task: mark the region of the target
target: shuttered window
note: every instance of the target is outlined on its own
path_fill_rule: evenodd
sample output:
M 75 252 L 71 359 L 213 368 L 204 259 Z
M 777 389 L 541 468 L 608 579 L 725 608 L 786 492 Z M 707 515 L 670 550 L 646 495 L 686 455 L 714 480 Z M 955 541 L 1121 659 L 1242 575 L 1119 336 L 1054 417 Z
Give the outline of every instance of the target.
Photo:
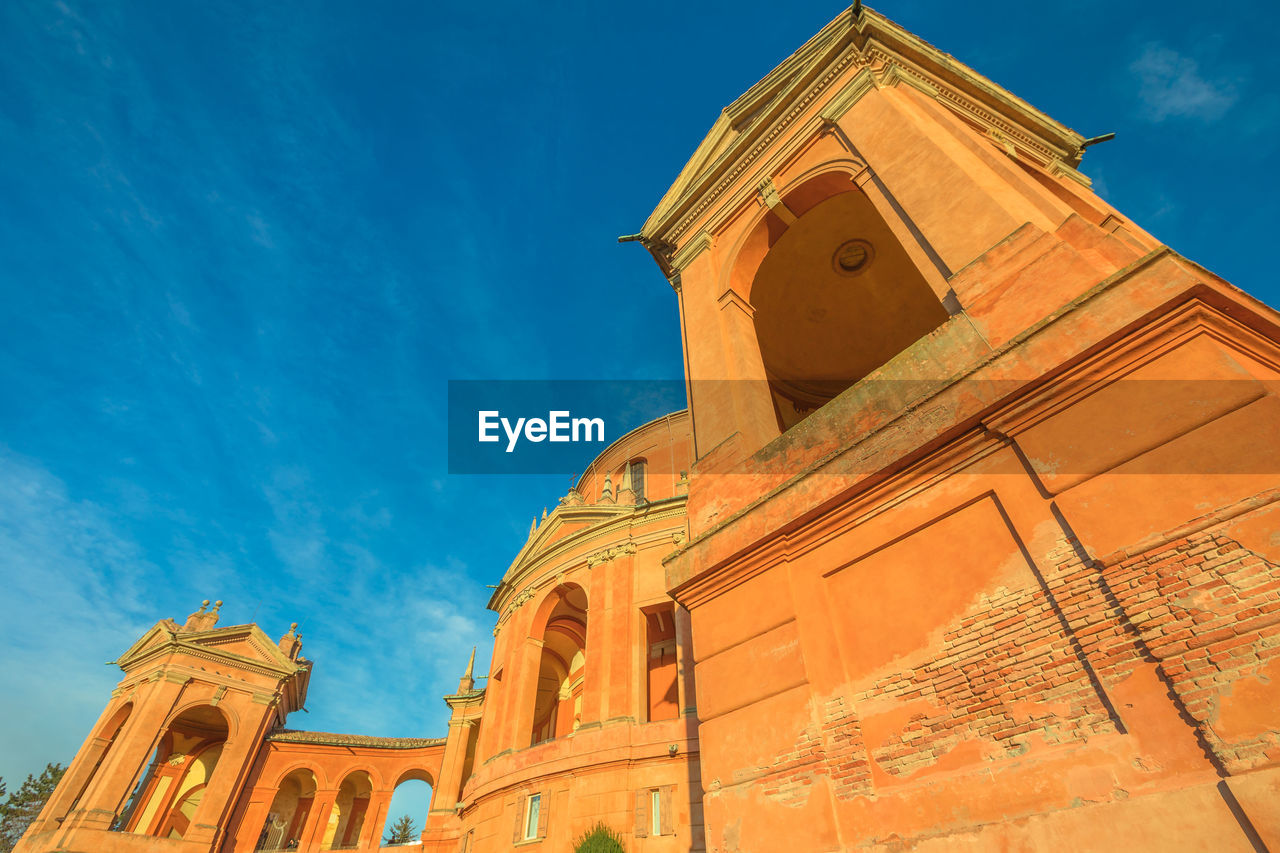
M 530 796 L 527 802 L 524 835 L 525 840 L 533 839 L 537 837 L 539 824 L 541 816 L 541 794 L 535 794 Z
M 514 823 L 513 840 L 514 844 L 543 839 L 547 834 L 548 808 L 541 792 L 527 796 L 522 804 L 517 806 Z
M 641 789 L 635 792 L 635 816 L 634 837 L 640 838 L 671 835 L 675 834 L 673 803 L 674 784 Z

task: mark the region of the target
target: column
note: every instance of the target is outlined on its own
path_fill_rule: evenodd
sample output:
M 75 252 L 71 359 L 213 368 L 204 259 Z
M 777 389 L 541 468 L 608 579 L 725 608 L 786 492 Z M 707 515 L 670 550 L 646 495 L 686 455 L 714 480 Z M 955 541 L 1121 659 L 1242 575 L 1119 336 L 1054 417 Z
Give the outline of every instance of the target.
M 372 794 L 365 815 L 365 822 L 360 833 L 359 842 L 362 849 L 376 849 L 381 845 L 382 832 L 394 791 L 379 791 Z
M 237 795 L 245 781 L 249 770 L 273 717 L 273 697 L 256 693 L 251 700 L 240 705 L 240 728 L 226 742 L 185 837 L 187 841 L 216 843 L 220 841 Z
M 133 788 L 149 764 L 151 758 L 165 732 L 165 724 L 183 694 L 189 679 L 185 676 L 165 674 L 145 688 L 115 746 L 107 756 L 82 796 L 75 812 L 67 817 L 63 828 L 86 828 L 107 830 L 124 805 Z
M 336 803 L 338 791 L 335 787 L 331 789 L 317 789 L 306 824 L 301 834 L 301 840 L 298 849 L 300 853 L 316 853 L 321 850 L 321 846 L 331 813 Z

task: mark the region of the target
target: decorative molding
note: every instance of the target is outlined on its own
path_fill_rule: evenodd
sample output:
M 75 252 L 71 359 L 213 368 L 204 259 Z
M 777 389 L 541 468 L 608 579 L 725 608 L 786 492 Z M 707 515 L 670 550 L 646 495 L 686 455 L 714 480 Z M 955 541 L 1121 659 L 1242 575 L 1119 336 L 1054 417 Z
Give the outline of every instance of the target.
M 621 556 L 634 555 L 637 549 L 634 541 L 629 540 L 619 545 L 602 550 L 587 556 L 587 564 L 589 568 L 609 562 Z
M 1047 168 L 1050 174 L 1056 177 L 1065 177 L 1075 181 L 1087 188 L 1092 188 L 1092 180 L 1077 169 L 1069 165 L 1059 158 L 1055 158 L 1048 164 Z
M 932 98 L 938 97 L 940 93 L 939 87 L 918 72 L 907 73 L 902 65 L 895 61 L 888 59 L 880 75 L 879 85 L 886 87 L 896 87 L 904 83 Z
M 673 254 L 671 260 L 672 267 L 678 273 L 683 270 L 704 251 L 710 250 L 714 245 L 714 239 L 706 232 L 702 232 L 684 245 Z
M 761 183 L 759 189 L 760 196 L 765 205 L 787 225 L 793 224 L 798 218 L 794 212 L 788 207 L 780 195 L 771 177 L 766 177 Z
M 731 287 L 718 297 L 717 303 L 722 311 L 732 305 L 741 311 L 749 318 L 754 318 L 755 310 L 745 299 L 734 290 Z
M 837 121 L 842 117 L 867 94 L 879 87 L 872 71 L 864 67 L 831 99 L 821 112 L 819 116 L 828 121 Z

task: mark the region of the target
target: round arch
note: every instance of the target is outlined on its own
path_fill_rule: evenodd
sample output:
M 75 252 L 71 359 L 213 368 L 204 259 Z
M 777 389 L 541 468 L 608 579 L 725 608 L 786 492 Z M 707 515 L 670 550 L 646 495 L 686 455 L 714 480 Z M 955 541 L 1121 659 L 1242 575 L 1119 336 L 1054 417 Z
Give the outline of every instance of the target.
M 401 772 L 392 787 L 397 787 L 407 781 L 420 781 L 425 783 L 434 789 L 436 782 L 430 770 L 425 768 L 417 767 L 411 767 Z
M 558 608 L 563 610 L 565 606 L 582 613 L 584 624 L 589 605 L 589 600 L 585 588 L 576 582 L 565 582 L 558 584 L 544 595 L 534 612 L 529 637 L 535 640 L 543 640 L 547 626 Z
M 281 776 L 275 787 L 275 792 L 255 849 L 261 851 L 267 851 L 295 849 L 300 845 L 310 817 L 319 785 L 317 773 L 308 766 L 297 766 Z
M 174 712 L 166 723 L 152 762 L 122 815 L 125 831 L 149 836 L 178 839 L 183 838 L 202 804 L 206 787 L 212 778 L 225 745 L 229 739 L 232 722 L 224 711 L 206 701 L 190 703 Z
M 856 161 L 826 163 L 791 182 L 780 195 L 794 219 L 787 224 L 773 211 L 763 212 L 745 236 L 728 266 L 729 286 L 752 306 L 754 335 L 780 430 L 785 431 L 947 321 L 948 313 L 928 279 L 885 214 L 852 179 Z
M 588 599 L 585 589 L 575 583 L 561 583 L 545 597 L 536 611 L 531 636 L 541 644 L 538 668 L 528 701 L 532 703 L 531 728 L 527 731 L 530 745 L 565 736 L 578 728 L 582 721 L 582 706 L 588 655 L 587 649 Z
M 416 841 L 425 827 L 427 817 L 434 797 L 435 787 L 430 772 L 423 768 L 411 767 L 401 772 L 397 778 L 382 827 L 382 840 L 384 844 L 397 845 Z
M 207 709 L 220 715 L 227 732 L 226 740 L 230 741 L 234 738 L 239 727 L 239 719 L 237 714 L 230 708 L 214 704 L 207 698 L 191 700 L 179 706 L 171 712 L 164 725 L 166 729 L 172 726 L 175 722 L 189 713 L 201 709 Z M 200 710 L 201 714 L 208 713 Z
M 270 777 L 263 779 L 256 784 L 261 788 L 277 788 L 286 777 L 298 770 L 307 770 L 316 778 L 318 788 L 324 789 L 329 787 L 330 782 L 322 767 L 307 760 L 297 760 L 281 768 Z
M 322 849 L 348 849 L 358 845 L 363 837 L 368 810 L 374 789 L 373 773 L 360 767 L 346 770 L 339 784 L 334 804 L 322 836 Z
M 756 274 L 766 255 L 788 226 L 767 207 L 756 214 L 732 247 L 728 256 L 732 260 L 722 268 L 719 292 L 731 289 L 750 304 L 752 285 Z M 859 190 L 852 180 L 867 167 L 864 163 L 853 159 L 839 159 L 826 162 L 811 169 L 779 188 L 779 195 L 793 214 L 799 217 L 821 202 L 840 193 Z

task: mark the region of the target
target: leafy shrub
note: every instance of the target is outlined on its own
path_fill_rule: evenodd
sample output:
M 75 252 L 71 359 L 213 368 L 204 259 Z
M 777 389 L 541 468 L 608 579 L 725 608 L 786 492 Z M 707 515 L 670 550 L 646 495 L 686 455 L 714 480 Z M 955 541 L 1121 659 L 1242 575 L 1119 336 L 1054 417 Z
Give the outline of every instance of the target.
M 598 822 L 575 841 L 574 853 L 624 853 L 625 849 L 621 837 L 602 822 Z

